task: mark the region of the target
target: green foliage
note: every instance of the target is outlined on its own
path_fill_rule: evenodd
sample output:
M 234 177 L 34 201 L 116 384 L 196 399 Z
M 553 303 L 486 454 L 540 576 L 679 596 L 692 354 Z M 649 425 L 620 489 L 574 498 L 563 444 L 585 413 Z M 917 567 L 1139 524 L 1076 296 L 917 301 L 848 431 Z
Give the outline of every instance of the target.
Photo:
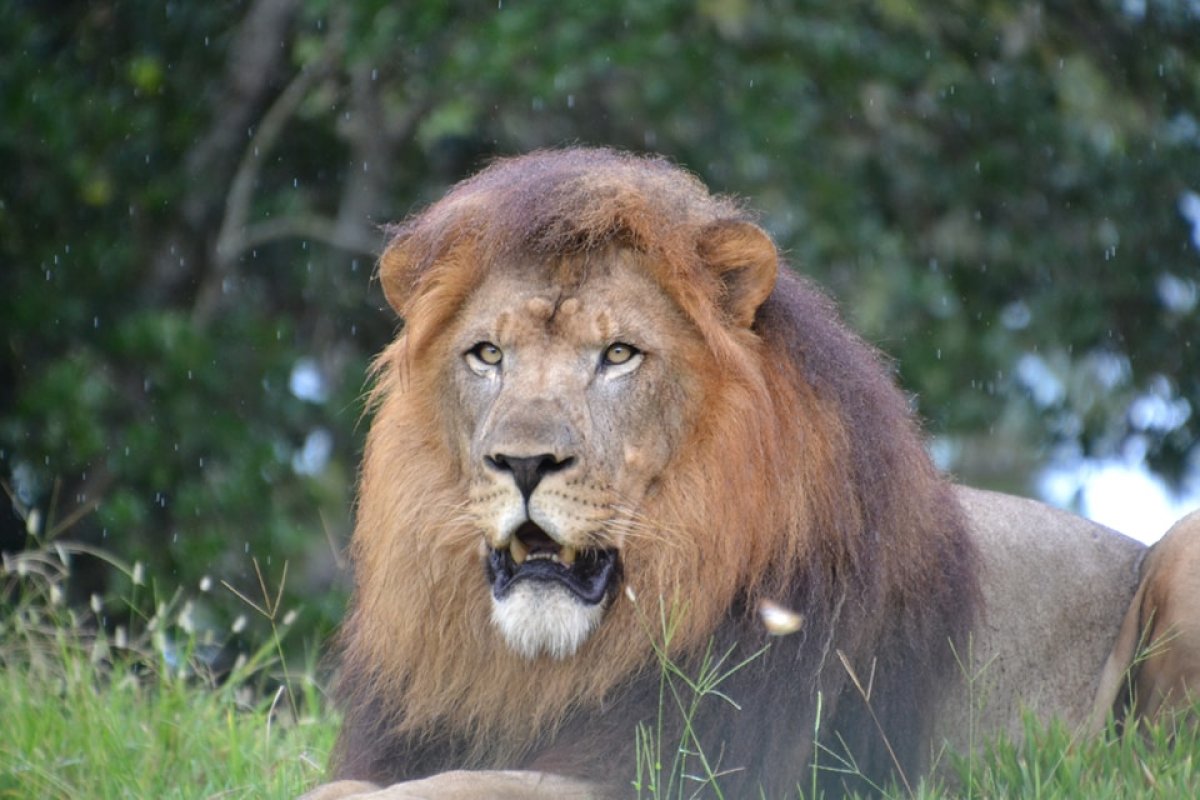
M 211 627 L 198 631 L 196 599 L 177 593 L 168 601 L 150 595 L 155 615 L 138 625 L 116 624 L 111 635 L 99 624 L 109 612 L 101 598 L 95 597 L 84 611 L 64 607 L 62 586 L 80 549 L 60 547 L 29 551 L 6 560 L 1 575 L 3 590 L 22 589 L 20 601 L 0 612 L 0 712 L 6 731 L 0 743 L 0 798 L 182 798 L 205 797 L 292 798 L 320 780 L 337 726 L 336 716 L 327 712 L 311 678 L 312 664 L 302 673 L 287 670 L 280 645 L 290 623 L 275 618 L 273 600 L 264 600 L 273 634 L 269 642 L 217 674 L 212 667 L 212 653 L 220 647 Z M 146 593 L 143 569 L 111 560 L 130 593 Z
M 1194 7 L 1180 2 L 959 3 L 609 2 L 569 8 L 553 2 L 464 3 L 302 0 L 168 4 L 140 1 L 12 5 L 0 30 L 0 453 L 0 477 L 14 492 L 18 513 L 0 521 L 0 550 L 25 547 L 24 516 L 35 510 L 48 525 L 34 531 L 103 545 L 187 586 L 208 573 L 253 590 L 252 557 L 274 574 L 291 564 L 287 601 L 306 600 L 304 624 L 325 631 L 339 615 L 335 555 L 347 536 L 365 367 L 396 326 L 369 274 L 381 237 L 378 226 L 435 197 L 490 156 L 576 142 L 662 152 L 699 173 L 713 188 L 749 197 L 796 267 L 830 288 L 854 326 L 889 353 L 960 476 L 975 482 L 1028 491 L 1036 468 L 1065 455 L 1145 455 L 1164 476 L 1180 482 L 1200 457 L 1200 320 L 1193 204 L 1200 207 L 1200 56 Z M 288 387 L 298 365 L 311 365 L 322 378 L 320 397 L 298 395 Z M 99 571 L 77 570 L 72 597 L 114 592 Z M 208 605 L 219 621 L 242 613 L 231 594 Z M 305 446 L 325 443 L 329 458 L 303 461 Z
M 6 735 L 0 746 L 0 798 L 198 798 L 202 797 L 293 798 L 319 781 L 336 728 L 336 720 L 289 722 L 274 721 L 270 697 L 245 705 L 230 691 L 211 691 L 180 679 L 138 676 L 119 663 L 114 675 L 65 643 L 59 653 L 47 654 L 38 666 L 7 667 L 0 675 L 0 713 L 4 714 Z
M 658 706 L 654 724 L 638 723 L 635 733 L 636 773 L 631 784 L 638 798 L 682 798 L 711 795 L 717 798 L 724 797 L 719 782 L 725 768 L 715 754 L 706 753 L 702 741 L 703 731 L 697 731 L 694 725 L 702 705 L 717 703 L 737 704 L 723 692 L 722 685 L 732 676 L 763 655 L 765 647 L 738 662 L 732 662 L 733 648 L 723 653 L 714 653 L 712 641 L 697 665 L 694 675 L 680 666 L 671 656 L 673 642 L 681 617 L 681 609 L 674 606 L 669 610 L 665 601 L 660 598 L 657 619 L 650 619 L 639 605 L 638 612 L 644 631 L 652 642 L 660 673 Z M 679 741 L 670 741 L 663 731 L 669 720 L 680 720 Z
M 1004 739 L 991 743 L 982 757 L 972 764 L 966 758 L 955 758 L 961 797 L 1132 799 L 1137 798 L 1192 798 L 1200 784 L 1200 766 L 1195 757 L 1200 751 L 1200 728 L 1182 715 L 1176 719 L 1166 719 L 1148 728 L 1138 726 L 1118 735 L 1110 728 L 1105 737 L 1094 739 L 1081 738 L 1059 723 L 1046 727 L 1027 716 L 1023 741 L 1016 743 Z

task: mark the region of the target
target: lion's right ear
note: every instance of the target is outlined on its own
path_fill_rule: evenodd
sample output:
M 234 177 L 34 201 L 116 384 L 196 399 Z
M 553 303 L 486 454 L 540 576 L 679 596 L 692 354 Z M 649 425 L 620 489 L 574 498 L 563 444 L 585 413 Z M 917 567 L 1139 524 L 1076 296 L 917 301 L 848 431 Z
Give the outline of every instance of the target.
M 708 268 L 712 270 L 723 286 L 721 305 L 730 319 L 740 326 L 749 327 L 753 322 L 758 309 L 774 288 L 778 270 L 778 253 L 770 237 L 759 226 L 743 221 L 724 221 L 710 224 L 701 233 L 698 249 Z
M 402 234 L 391 238 L 379 259 L 378 275 L 385 297 L 392 308 L 399 314 L 403 315 L 402 310 L 415 288 L 416 278 L 415 254 L 409 237 Z

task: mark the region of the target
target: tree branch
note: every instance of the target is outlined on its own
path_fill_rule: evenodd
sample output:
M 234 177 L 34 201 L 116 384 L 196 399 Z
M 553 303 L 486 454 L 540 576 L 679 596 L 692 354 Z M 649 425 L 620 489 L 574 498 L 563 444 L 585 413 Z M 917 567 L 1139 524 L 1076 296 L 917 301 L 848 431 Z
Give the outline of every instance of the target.
M 239 243 L 245 251 L 268 243 L 285 239 L 296 239 L 317 241 L 350 252 L 374 257 L 379 253 L 380 237 L 371 235 L 368 227 L 363 224 L 354 229 L 341 225 L 337 220 L 319 215 L 292 215 L 281 218 L 252 224 L 244 228 Z
M 328 74 L 341 48 L 340 31 L 334 29 L 326 40 L 325 47 L 316 62 L 305 67 L 297 74 L 268 110 L 247 146 L 231 185 L 227 199 L 225 212 L 214 249 L 215 261 L 219 271 L 224 271 L 245 249 L 245 231 L 252 201 L 262 164 L 282 133 L 285 126 L 313 85 Z
M 268 109 L 247 146 L 231 183 L 220 228 L 211 254 L 212 266 L 198 291 L 192 315 L 193 323 L 203 326 L 210 320 L 218 305 L 223 285 L 238 257 L 250 247 L 247 236 L 249 214 L 262 165 L 300 104 L 314 85 L 330 73 L 341 52 L 344 25 L 335 24 L 325 40 L 323 49 L 316 61 L 302 68 Z

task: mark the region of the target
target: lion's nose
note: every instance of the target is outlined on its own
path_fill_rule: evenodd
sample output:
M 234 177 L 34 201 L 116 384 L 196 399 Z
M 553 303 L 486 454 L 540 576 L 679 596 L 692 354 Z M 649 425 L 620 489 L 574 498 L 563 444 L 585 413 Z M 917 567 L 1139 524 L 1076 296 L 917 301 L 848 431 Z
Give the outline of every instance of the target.
M 517 487 L 527 503 L 533 492 L 545 475 L 568 468 L 574 461 L 573 456 L 562 459 L 548 453 L 529 457 L 513 456 L 505 454 L 497 454 L 485 457 L 485 461 L 494 469 L 511 473 Z

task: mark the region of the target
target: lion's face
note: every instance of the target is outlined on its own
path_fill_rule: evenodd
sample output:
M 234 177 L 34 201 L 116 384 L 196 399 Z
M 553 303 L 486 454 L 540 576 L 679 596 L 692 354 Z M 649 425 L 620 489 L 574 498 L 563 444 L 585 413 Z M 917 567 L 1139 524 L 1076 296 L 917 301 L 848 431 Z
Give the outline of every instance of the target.
M 492 594 L 492 619 L 512 649 L 531 658 L 543 653 L 560 658 L 572 655 L 600 623 L 623 577 L 622 549 L 628 537 L 639 535 L 639 509 L 688 430 L 689 409 L 699 392 L 685 367 L 701 354 L 688 323 L 672 300 L 635 263 L 640 256 L 624 250 L 589 259 L 581 281 L 562 286 L 543 265 L 491 270 L 466 303 L 453 326 L 445 371 L 448 428 L 456 435 L 461 468 L 469 487 L 465 512 L 482 533 L 486 573 Z

